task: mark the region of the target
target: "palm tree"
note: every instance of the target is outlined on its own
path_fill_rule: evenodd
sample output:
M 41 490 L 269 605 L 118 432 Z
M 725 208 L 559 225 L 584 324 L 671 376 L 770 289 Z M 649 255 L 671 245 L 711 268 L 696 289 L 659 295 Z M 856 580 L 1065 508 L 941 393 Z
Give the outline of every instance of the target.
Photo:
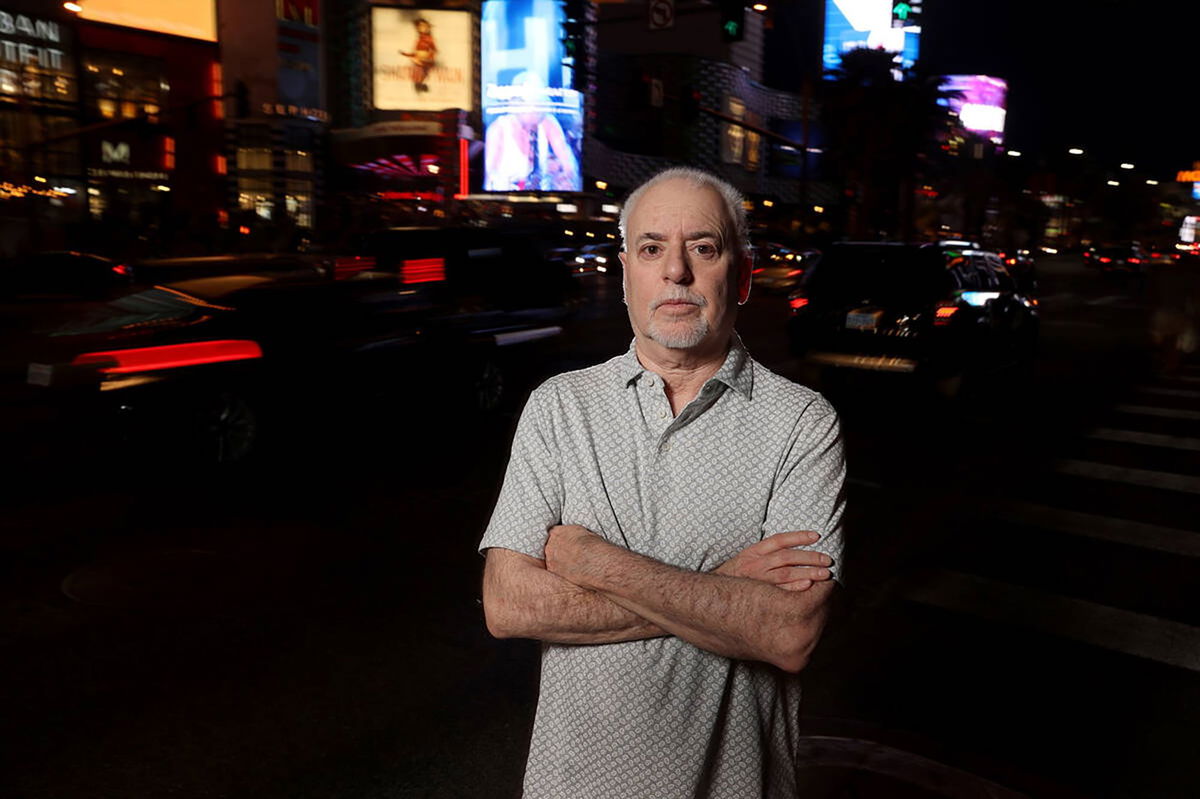
M 825 85 L 824 120 L 827 130 L 827 151 L 853 199 L 846 229 L 851 238 L 873 238 L 880 234 L 906 239 L 912 237 L 913 197 L 918 180 L 926 173 L 930 153 L 936 145 L 936 134 L 948 121 L 948 110 L 937 102 L 947 96 L 936 78 L 912 74 L 897 68 L 894 54 L 883 50 L 859 49 L 842 54 L 841 67 L 831 72 Z

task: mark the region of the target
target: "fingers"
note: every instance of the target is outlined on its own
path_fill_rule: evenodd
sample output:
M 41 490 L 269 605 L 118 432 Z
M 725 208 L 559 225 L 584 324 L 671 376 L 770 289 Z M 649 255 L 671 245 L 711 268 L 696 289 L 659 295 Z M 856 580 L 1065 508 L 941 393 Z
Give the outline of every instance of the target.
M 821 552 L 810 550 L 784 549 L 762 557 L 768 568 L 778 568 L 792 566 L 831 566 L 833 562 L 831 557 Z
M 800 567 L 786 567 L 769 570 L 764 576 L 765 581 L 780 586 L 789 583 L 804 580 L 816 582 L 832 579 L 832 573 L 830 569 L 821 567 L 798 566 Z
M 805 579 L 777 585 L 776 587 L 790 591 L 802 591 L 811 588 L 814 584 L 812 580 Z
M 807 546 L 815 543 L 820 539 L 820 535 L 814 531 L 787 531 L 769 536 L 753 545 L 762 553 L 794 547 Z

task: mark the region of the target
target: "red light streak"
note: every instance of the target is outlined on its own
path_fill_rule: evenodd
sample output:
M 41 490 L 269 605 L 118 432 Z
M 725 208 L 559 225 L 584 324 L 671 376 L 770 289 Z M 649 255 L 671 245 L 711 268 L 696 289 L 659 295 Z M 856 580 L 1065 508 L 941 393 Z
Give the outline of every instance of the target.
M 401 278 L 404 283 L 438 282 L 445 279 L 444 258 L 428 258 L 426 259 L 414 259 L 402 261 Z
M 469 193 L 469 164 L 468 149 L 469 145 L 468 140 L 464 138 L 459 138 L 459 194 L 465 195 Z
M 83 353 L 73 358 L 72 365 L 100 365 L 99 371 L 106 374 L 126 374 L 136 372 L 160 370 L 195 365 L 262 358 L 261 348 L 257 342 L 248 340 L 215 340 L 140 348 Z

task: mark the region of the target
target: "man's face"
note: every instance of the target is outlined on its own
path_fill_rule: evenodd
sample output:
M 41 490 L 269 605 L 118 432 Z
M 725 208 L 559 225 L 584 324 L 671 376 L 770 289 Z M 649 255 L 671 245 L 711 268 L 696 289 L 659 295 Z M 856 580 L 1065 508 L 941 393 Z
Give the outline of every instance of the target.
M 625 251 L 619 253 L 624 267 L 624 288 L 631 324 L 640 344 L 651 342 L 660 347 L 703 354 L 723 349 L 733 328 L 739 287 L 748 288 L 749 264 L 737 254 L 736 235 L 720 194 L 710 187 L 698 187 L 689 180 L 667 180 L 648 189 L 637 202 L 627 223 Z

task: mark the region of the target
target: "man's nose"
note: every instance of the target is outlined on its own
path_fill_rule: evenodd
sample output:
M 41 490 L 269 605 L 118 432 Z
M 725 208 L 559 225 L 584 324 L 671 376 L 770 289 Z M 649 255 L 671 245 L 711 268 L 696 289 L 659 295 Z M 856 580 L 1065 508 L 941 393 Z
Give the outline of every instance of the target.
M 664 268 L 664 279 L 677 283 L 683 283 L 690 282 L 692 274 L 689 258 L 689 254 L 685 244 L 677 247 L 669 247 L 663 262 Z

